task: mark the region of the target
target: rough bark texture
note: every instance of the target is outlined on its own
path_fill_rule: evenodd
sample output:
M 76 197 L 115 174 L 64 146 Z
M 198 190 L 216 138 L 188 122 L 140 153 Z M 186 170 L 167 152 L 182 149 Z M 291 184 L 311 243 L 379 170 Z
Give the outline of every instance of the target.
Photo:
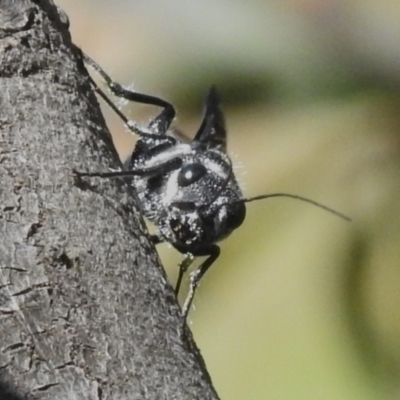
M 96 171 L 118 166 L 118 158 L 110 140 L 80 57 L 70 40 L 67 19 L 49 0 L 0 0 L 0 233 L 0 399 L 114 400 L 125 399 L 217 399 L 201 357 L 179 315 L 179 308 L 154 249 L 148 240 L 132 189 L 122 180 L 76 180 L 71 170 Z

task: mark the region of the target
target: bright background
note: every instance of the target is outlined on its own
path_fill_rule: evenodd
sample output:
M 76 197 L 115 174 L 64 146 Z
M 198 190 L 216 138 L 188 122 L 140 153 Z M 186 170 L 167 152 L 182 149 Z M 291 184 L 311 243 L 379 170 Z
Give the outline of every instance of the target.
M 134 84 L 136 90 L 160 96 L 171 101 L 179 111 L 176 125 L 192 136 L 198 127 L 204 98 L 210 85 L 215 83 L 221 91 L 229 132 L 229 149 L 239 167 L 237 173 L 247 196 L 264 193 L 287 192 L 309 197 L 350 215 L 354 222 L 347 223 L 315 207 L 288 199 L 274 199 L 249 204 L 247 218 L 243 226 L 222 244 L 222 255 L 207 274 L 198 292 L 190 318 L 194 334 L 220 396 L 225 400 L 383 400 L 400 398 L 400 93 L 400 0 L 267 0 L 230 1 L 140 0 L 57 0 L 69 16 L 73 40 L 121 83 Z M 115 117 L 104 108 L 119 151 L 124 158 L 132 149 L 133 141 Z M 160 255 L 173 283 L 176 277 L 176 265 L 182 256 L 166 246 L 160 246 Z M 124 110 L 131 118 L 145 123 L 158 109 L 132 104 Z

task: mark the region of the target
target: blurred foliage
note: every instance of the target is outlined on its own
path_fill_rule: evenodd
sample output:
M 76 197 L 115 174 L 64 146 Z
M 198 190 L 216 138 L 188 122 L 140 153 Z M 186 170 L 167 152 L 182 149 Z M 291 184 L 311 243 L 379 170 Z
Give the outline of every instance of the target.
M 377 2 L 369 1 L 320 0 L 185 2 L 181 0 L 58 1 L 70 17 L 73 40 L 122 83 L 135 83 L 135 89 L 170 99 L 178 109 L 177 125 L 186 132 L 195 132 L 199 123 L 202 101 L 211 83 L 221 88 L 229 132 L 229 146 L 246 195 L 285 191 L 309 197 L 349 214 L 354 221 L 347 223 L 308 205 L 286 199 L 275 199 L 249 204 L 246 223 L 222 244 L 222 256 L 204 278 L 190 316 L 194 334 L 222 399 L 294 399 L 370 400 L 397 399 L 400 395 L 400 249 L 399 185 L 400 159 L 400 47 L 400 0 Z M 109 123 L 122 157 L 127 156 L 135 141 L 105 107 Z M 173 282 L 176 277 L 176 265 L 181 256 L 166 246 L 160 246 L 160 254 Z M 124 110 L 134 119 L 144 122 L 156 112 L 153 108 L 131 105 Z

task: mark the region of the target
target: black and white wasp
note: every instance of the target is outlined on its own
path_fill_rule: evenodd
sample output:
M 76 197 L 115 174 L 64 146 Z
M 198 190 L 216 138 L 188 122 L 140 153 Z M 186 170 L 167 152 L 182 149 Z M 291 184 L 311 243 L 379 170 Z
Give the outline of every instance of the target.
M 197 288 L 201 279 L 220 254 L 218 242 L 228 236 L 244 222 L 247 202 L 274 197 L 288 197 L 310 203 L 344 219 L 349 220 L 345 215 L 312 200 L 300 196 L 283 193 L 268 194 L 249 198 L 244 198 L 233 171 L 232 163 L 227 153 L 227 136 L 223 114 L 215 87 L 211 88 L 206 99 L 204 116 L 200 126 L 193 140 L 189 142 L 176 135 L 171 128 L 175 115 L 175 108 L 169 103 L 159 98 L 128 90 L 112 80 L 97 63 L 84 54 L 84 61 L 102 77 L 113 94 L 126 100 L 162 107 L 161 113 L 151 120 L 147 128 L 140 127 L 126 117 L 92 80 L 92 85 L 96 91 L 119 116 L 131 131 L 138 135 L 137 143 L 124 171 L 100 173 L 78 173 L 82 176 L 115 177 L 124 176 L 132 176 L 132 181 L 138 194 L 143 214 L 156 225 L 158 232 L 152 238 L 155 243 L 168 242 L 185 256 L 179 267 L 179 273 L 175 290 L 178 295 L 183 276 L 195 257 L 202 256 L 207 257 L 201 265 L 190 274 L 190 290 L 182 308 L 182 313 L 185 319 L 191 306 Z

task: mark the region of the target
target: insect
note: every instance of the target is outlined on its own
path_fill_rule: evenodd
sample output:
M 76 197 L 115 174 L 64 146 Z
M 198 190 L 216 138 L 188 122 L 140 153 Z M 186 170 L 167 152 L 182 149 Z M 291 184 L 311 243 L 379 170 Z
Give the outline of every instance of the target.
M 223 114 L 215 87 L 211 88 L 206 99 L 204 116 L 200 126 L 193 140 L 189 141 L 179 137 L 171 127 L 175 114 L 173 105 L 162 99 L 128 90 L 110 78 L 101 67 L 85 54 L 83 60 L 101 76 L 113 94 L 127 100 L 161 107 L 162 111 L 151 120 L 147 128 L 140 127 L 134 122 L 128 119 L 92 80 L 91 81 L 96 91 L 119 116 L 131 132 L 138 135 L 138 140 L 124 171 L 111 172 L 78 173 L 82 176 L 94 176 L 106 178 L 125 176 L 131 176 L 139 198 L 142 212 L 158 229 L 157 234 L 152 236 L 153 243 L 168 242 L 185 256 L 180 264 L 175 293 L 178 295 L 184 274 L 196 257 L 203 256 L 208 257 L 189 276 L 190 285 L 188 294 L 182 308 L 182 315 L 186 319 L 197 288 L 203 276 L 220 255 L 220 248 L 217 243 L 228 236 L 243 223 L 246 213 L 246 203 L 273 197 L 288 197 L 312 204 L 346 220 L 351 220 L 346 216 L 324 205 L 304 197 L 285 193 L 266 194 L 248 198 L 244 197 L 234 174 L 231 160 L 227 153 L 227 135 Z

